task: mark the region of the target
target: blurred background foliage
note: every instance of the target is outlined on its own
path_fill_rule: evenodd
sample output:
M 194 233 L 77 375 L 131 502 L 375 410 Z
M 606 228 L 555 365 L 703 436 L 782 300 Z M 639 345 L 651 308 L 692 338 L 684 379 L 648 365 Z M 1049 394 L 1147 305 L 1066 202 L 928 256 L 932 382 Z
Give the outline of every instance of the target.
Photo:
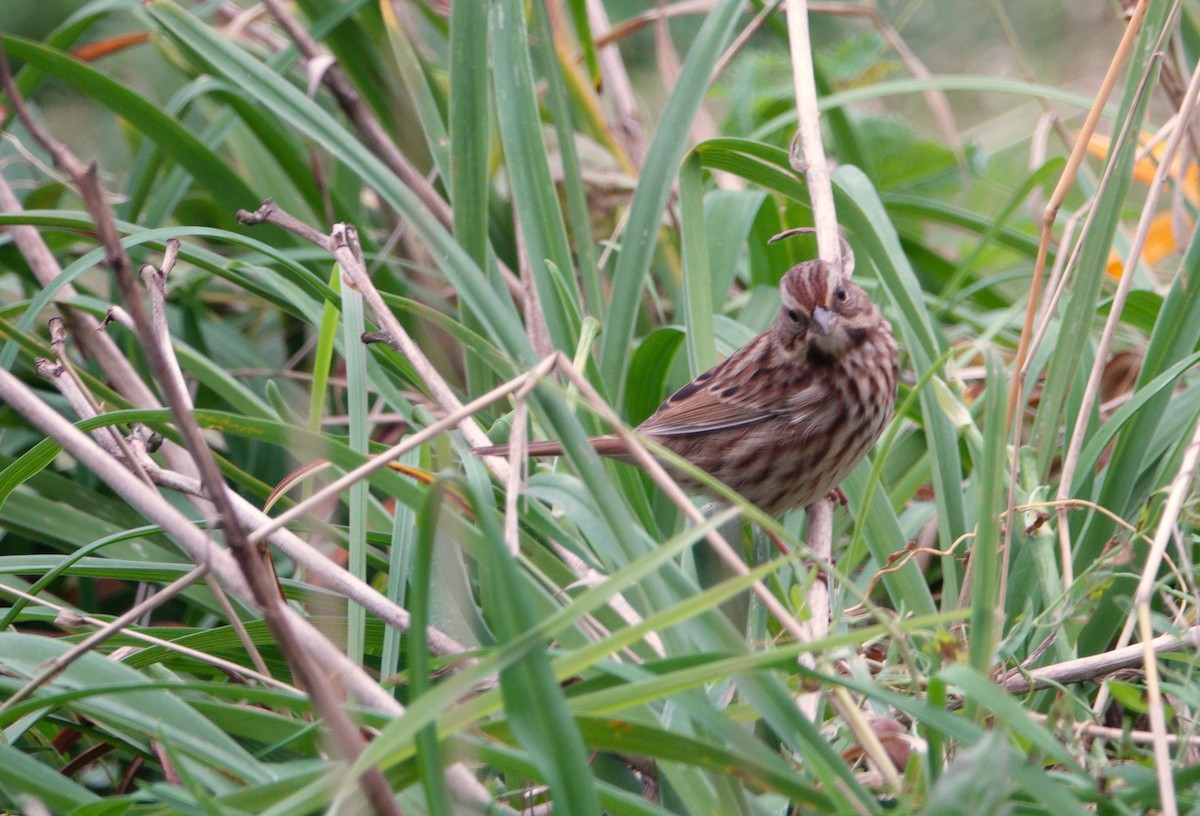
M 819 6 L 811 31 L 840 221 L 858 260 L 856 277 L 884 309 L 905 349 L 898 416 L 873 455 L 844 484 L 849 506 L 835 512 L 834 608 L 828 638 L 799 645 L 735 577 L 714 575 L 701 535 L 639 470 L 595 458 L 582 437 L 608 429 L 575 389 L 547 382 L 528 398 L 532 433 L 565 440 L 563 461 L 536 464 L 514 504 L 454 430 L 406 455 L 410 476 L 384 472 L 295 529 L 393 603 L 420 608 L 482 663 L 440 653 L 432 683 L 409 672 L 423 648 L 277 553 L 283 591 L 408 708 L 402 718 L 355 708 L 405 813 L 483 812 L 487 805 L 438 792 L 442 771 L 462 762 L 488 791 L 494 811 L 649 813 L 1140 813 L 1196 810 L 1194 649 L 1164 654 L 1159 689 L 1131 662 L 1122 674 L 1012 695 L 1008 676 L 1119 647 L 1150 537 L 1161 523 L 1176 531 L 1169 569 L 1155 575 L 1154 634 L 1179 634 L 1194 623 L 1194 490 L 1176 518 L 1163 510 L 1200 410 L 1200 393 L 1190 375 L 1200 334 L 1194 145 L 1173 160 L 1163 197 L 1146 204 L 1162 149 L 1140 150 L 1179 113 L 1200 42 L 1197 4 L 1154 2 L 1054 228 L 1045 337 L 1033 350 L 1015 445 L 1004 418 L 1034 273 L 1041 216 L 1125 27 L 1116 3 L 897 1 Z M 261 507 L 281 483 L 296 499 L 330 476 L 300 470 L 324 459 L 341 471 L 444 416 L 448 409 L 410 361 L 379 343 L 361 355 L 362 307 L 324 253 L 275 227 L 242 227 L 234 213 L 268 198 L 322 232 L 342 220 L 358 228 L 376 287 L 464 403 L 560 350 L 627 423 L 637 424 L 670 392 L 773 320 L 780 275 L 816 250 L 806 237 L 768 246 L 775 232 L 812 223 L 806 189 L 786 158 L 796 118 L 784 14 L 774 10 L 746 42 L 728 50 L 764 3 L 496 0 L 474 3 L 301 0 L 286 7 L 333 58 L 396 154 L 375 143 L 299 59 L 278 19 L 248 2 L 47 1 L 0 5 L 0 33 L 19 86 L 50 131 L 98 169 L 135 261 L 158 264 L 167 238 L 183 241 L 182 261 L 168 282 L 172 341 L 231 484 Z M 232 682 L 227 669 L 119 634 L 22 703 L 0 708 L 0 803 L 13 812 L 353 812 L 355 779 L 326 756 L 302 691 Z M 190 568 L 181 552 L 92 474 L 45 444 L 24 416 L 0 409 L 0 696 L 14 695 L 48 658 L 84 636 L 5 586 L 104 621 Z M 35 224 L 65 273 L 51 286 L 0 230 L 0 361 L 72 420 L 70 408 L 32 369 L 47 349 L 48 300 L 69 277 L 78 290 L 56 301 L 98 316 L 117 299 L 81 205 L 5 102 L 0 162 L 21 203 L 0 225 Z M 198 585 L 137 623 L 134 630 L 246 666 L 251 660 L 212 590 Z M 780 558 L 754 524 L 722 526 L 773 595 L 803 621 L 815 572 L 803 558 Z M 288 668 L 253 609 L 236 607 L 272 676 L 291 683 Z M 134 407 L 110 390 L 94 360 L 76 359 L 106 413 Z M 495 442 L 508 436 L 515 404 L 505 399 L 476 416 Z M 1153 711 L 1175 736 L 1164 765 L 1146 743 Z M 768 525 L 779 540 L 803 550 L 803 512 Z M 1157 226 L 1134 269 L 1123 268 L 1140 217 Z M 1124 275 L 1132 287 L 1109 342 L 1103 328 Z M 1079 466 L 1063 486 L 1063 454 L 1080 423 Z M 131 333 L 108 329 L 139 372 L 146 367 Z M 136 416 L 170 437 L 165 412 Z M 1080 501 L 1066 512 L 1046 503 L 1060 494 Z M 513 530 L 521 552 L 510 558 L 500 545 Z M 619 594 L 637 615 L 606 604 Z

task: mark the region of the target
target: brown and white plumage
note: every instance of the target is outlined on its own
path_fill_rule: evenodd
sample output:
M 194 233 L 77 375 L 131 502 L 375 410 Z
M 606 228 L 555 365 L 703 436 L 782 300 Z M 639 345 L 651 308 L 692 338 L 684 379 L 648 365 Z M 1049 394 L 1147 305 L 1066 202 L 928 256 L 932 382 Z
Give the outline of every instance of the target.
M 809 504 L 835 488 L 872 447 L 893 413 L 898 369 L 897 347 L 888 322 L 863 290 L 847 278 L 836 276 L 823 261 L 815 260 L 799 263 L 785 274 L 780 285 L 782 306 L 774 323 L 731 356 L 682 387 L 635 429 L 708 472 L 771 515 Z M 598 453 L 620 457 L 626 450 L 618 438 L 606 435 L 592 440 Z M 531 456 L 561 454 L 558 442 L 535 442 L 528 447 Z M 505 453 L 507 446 L 495 446 L 475 453 Z M 700 487 L 684 479 L 685 486 Z

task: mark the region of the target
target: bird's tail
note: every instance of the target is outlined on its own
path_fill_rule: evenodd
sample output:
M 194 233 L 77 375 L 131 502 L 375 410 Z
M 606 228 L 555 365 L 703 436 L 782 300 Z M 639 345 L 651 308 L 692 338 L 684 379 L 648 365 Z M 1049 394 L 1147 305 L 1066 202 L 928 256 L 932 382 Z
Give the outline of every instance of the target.
M 589 440 L 596 452 L 606 456 L 619 456 L 626 453 L 625 446 L 618 437 L 612 436 L 594 437 Z M 532 441 L 526 444 L 526 454 L 531 457 L 543 457 L 558 456 L 563 454 L 563 449 L 561 443 L 555 440 Z M 508 456 L 511 451 L 511 445 L 499 445 L 475 447 L 471 449 L 472 453 L 478 456 Z

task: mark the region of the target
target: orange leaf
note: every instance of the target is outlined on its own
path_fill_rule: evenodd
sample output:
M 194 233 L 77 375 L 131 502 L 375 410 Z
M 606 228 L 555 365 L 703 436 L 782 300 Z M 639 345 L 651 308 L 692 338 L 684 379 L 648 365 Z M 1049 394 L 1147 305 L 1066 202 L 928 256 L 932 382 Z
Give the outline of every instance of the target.
M 108 55 L 121 51 L 149 40 L 150 36 L 149 32 L 122 35 L 82 45 L 72 49 L 71 54 L 77 59 L 84 62 L 91 62 Z

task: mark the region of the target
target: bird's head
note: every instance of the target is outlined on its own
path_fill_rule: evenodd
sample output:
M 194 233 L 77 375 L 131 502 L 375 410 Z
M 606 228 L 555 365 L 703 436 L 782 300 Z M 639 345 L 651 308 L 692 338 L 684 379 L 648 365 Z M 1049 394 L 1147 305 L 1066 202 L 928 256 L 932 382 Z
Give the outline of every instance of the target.
M 776 327 L 782 338 L 785 348 L 816 363 L 838 361 L 848 352 L 862 344 L 882 319 L 879 310 L 862 289 L 848 278 L 834 272 L 828 264 L 820 260 L 809 260 L 792 267 L 781 280 L 780 289 L 782 304 Z

